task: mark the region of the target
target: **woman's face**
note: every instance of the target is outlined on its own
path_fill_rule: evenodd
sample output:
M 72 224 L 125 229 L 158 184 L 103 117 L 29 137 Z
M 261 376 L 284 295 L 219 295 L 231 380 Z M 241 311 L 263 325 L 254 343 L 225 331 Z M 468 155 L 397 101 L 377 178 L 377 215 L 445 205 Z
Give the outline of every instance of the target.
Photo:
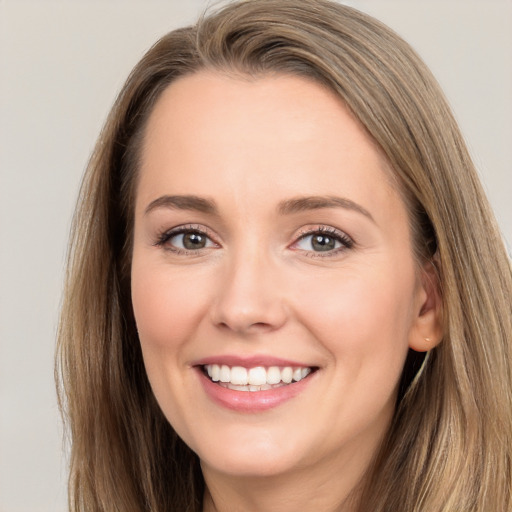
M 133 305 L 148 377 L 162 411 L 184 441 L 199 455 L 204 469 L 239 476 L 275 475 L 306 468 L 364 467 L 375 452 L 393 414 L 398 383 L 409 346 L 419 346 L 425 334 L 427 293 L 413 257 L 406 209 L 386 170 L 386 163 L 373 142 L 336 97 L 317 84 L 296 77 L 284 76 L 240 79 L 202 72 L 175 81 L 163 94 L 150 117 L 141 156 L 140 177 L 137 187 L 132 274 Z

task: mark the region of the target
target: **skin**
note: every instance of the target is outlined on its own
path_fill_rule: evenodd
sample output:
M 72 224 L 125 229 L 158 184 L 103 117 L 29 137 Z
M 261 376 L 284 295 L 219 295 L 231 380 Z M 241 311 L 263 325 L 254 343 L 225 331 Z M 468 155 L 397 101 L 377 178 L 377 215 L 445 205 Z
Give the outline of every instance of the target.
M 413 257 L 407 210 L 393 183 L 385 160 L 371 139 L 335 95 L 317 84 L 292 76 L 266 76 L 252 79 L 228 76 L 205 71 L 180 79 L 169 86 L 157 103 L 147 125 L 136 197 L 132 277 L 133 305 L 147 372 L 158 403 L 178 434 L 199 455 L 207 487 L 204 510 L 284 511 L 307 510 L 352 510 L 349 498 L 371 463 L 393 415 L 397 386 L 408 349 L 427 350 L 438 338 L 437 300 L 426 270 L 419 268 Z M 193 363 L 202 358 L 228 354 L 241 356 L 264 355 L 290 359 L 318 369 L 300 394 L 273 409 L 252 413 L 230 410 L 213 402 L 204 391 Z M 346 201 L 340 205 L 283 212 L 283 202 L 306 196 L 336 196 Z M 172 207 L 158 199 L 164 196 L 194 195 L 215 202 L 216 212 Z M 164 237 L 170 229 L 182 226 L 208 235 L 205 248 L 183 251 L 182 236 Z M 333 250 L 316 251 L 309 233 L 325 229 L 334 237 L 342 237 Z

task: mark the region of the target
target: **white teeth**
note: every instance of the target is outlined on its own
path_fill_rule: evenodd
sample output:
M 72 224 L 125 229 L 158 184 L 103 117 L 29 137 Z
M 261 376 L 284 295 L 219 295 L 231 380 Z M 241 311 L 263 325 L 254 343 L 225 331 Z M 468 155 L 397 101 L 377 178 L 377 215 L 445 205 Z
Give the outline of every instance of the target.
M 281 373 L 281 378 L 283 382 L 287 383 L 291 383 L 293 379 L 293 371 L 291 367 L 284 367 Z
M 231 378 L 230 380 L 231 384 L 238 385 L 247 385 L 248 383 L 248 374 L 247 369 L 243 367 L 236 366 L 231 368 Z
M 247 391 L 247 386 L 240 385 L 228 384 L 228 387 L 231 389 L 239 391 Z
M 218 383 L 223 387 L 234 390 L 238 391 L 251 392 L 263 391 L 267 390 L 272 389 L 272 386 L 268 384 L 260 385 L 262 386 L 253 385 L 249 385 L 245 386 L 241 385 L 236 385 L 229 383 Z M 284 384 L 279 385 L 273 387 L 280 387 L 284 385 Z
M 220 368 L 219 373 L 219 378 L 220 382 L 222 382 L 226 383 L 230 382 L 231 376 L 230 368 L 226 365 L 222 365 Z M 213 366 L 217 366 L 219 365 L 215 365 Z M 212 373 L 213 375 L 213 370 Z
M 279 368 L 275 366 L 268 368 L 266 382 L 269 384 L 278 384 L 281 380 L 281 372 Z
M 250 369 L 248 373 L 248 383 L 251 385 L 260 386 L 267 383 L 267 373 L 264 367 L 256 367 Z
M 274 366 L 267 368 L 260 366 L 248 369 L 240 366 L 236 366 L 230 367 L 226 365 L 210 364 L 204 367 L 208 375 L 212 381 L 221 383 L 227 387 L 242 391 L 257 391 L 271 389 L 274 387 L 300 381 L 311 373 L 311 368 L 307 367 L 281 367 Z

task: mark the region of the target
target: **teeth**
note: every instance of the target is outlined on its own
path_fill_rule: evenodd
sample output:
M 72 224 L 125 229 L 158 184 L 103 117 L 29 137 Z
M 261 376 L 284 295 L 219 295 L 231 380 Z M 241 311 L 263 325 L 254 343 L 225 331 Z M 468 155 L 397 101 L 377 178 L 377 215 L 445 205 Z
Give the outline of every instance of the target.
M 271 389 L 276 386 L 288 384 L 302 380 L 311 373 L 311 368 L 307 367 L 281 367 L 274 366 L 267 368 L 259 366 L 248 369 L 243 367 L 237 366 L 230 367 L 226 365 L 210 364 L 204 367 L 211 380 L 231 389 L 242 391 L 257 391 Z
M 250 385 L 244 386 L 240 385 L 236 385 L 229 383 L 220 383 L 220 385 L 229 389 L 230 389 L 238 391 L 251 392 L 262 391 L 272 389 L 272 386 L 268 384 L 264 384 L 260 386 L 254 385 Z M 281 387 L 279 386 L 273 386 L 276 387 Z
M 246 368 L 236 366 L 231 368 L 231 378 L 230 380 L 231 384 L 238 385 L 247 385 L 248 383 L 248 373 Z
M 281 373 L 281 380 L 285 383 L 291 383 L 293 378 L 293 369 L 290 367 L 284 367 Z
M 262 367 L 258 367 L 254 368 L 251 368 L 248 373 L 248 383 L 252 385 L 259 386 L 266 384 L 267 380 L 266 370 Z
M 231 374 L 230 369 L 227 365 L 222 365 L 219 370 L 219 378 L 220 382 L 222 382 L 226 383 L 230 382 Z M 215 366 L 219 366 L 217 365 L 212 365 Z M 213 375 L 213 371 L 212 369 L 212 373 Z
M 281 372 L 279 368 L 274 366 L 269 368 L 266 373 L 267 373 L 266 382 L 269 384 L 277 384 L 282 381 L 281 380 Z

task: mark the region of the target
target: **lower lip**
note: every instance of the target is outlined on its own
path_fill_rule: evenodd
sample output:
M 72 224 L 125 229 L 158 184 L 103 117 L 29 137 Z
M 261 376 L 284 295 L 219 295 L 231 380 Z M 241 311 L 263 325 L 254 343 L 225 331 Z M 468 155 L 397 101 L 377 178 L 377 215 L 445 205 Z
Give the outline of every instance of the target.
M 232 410 L 249 413 L 265 411 L 279 406 L 292 399 L 305 390 L 315 374 L 311 374 L 305 378 L 299 381 L 273 389 L 261 391 L 240 391 L 229 389 L 211 381 L 203 372 L 201 368 L 198 368 L 198 372 L 202 386 L 209 398 L 219 405 Z

